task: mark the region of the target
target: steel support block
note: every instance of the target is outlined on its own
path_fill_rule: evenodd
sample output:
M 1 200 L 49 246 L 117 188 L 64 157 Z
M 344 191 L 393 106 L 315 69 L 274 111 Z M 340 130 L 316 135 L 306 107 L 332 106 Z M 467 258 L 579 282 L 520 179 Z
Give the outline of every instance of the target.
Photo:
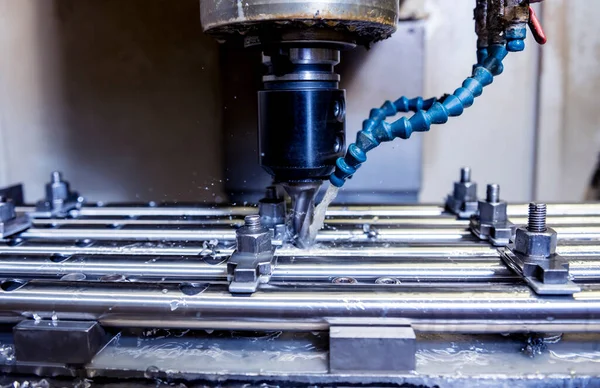
M 329 365 L 330 373 L 399 373 L 413 371 L 416 367 L 416 337 L 414 331 L 405 320 L 384 319 L 355 319 L 330 321 L 330 334 Z
M 102 327 L 96 322 L 74 321 L 37 321 L 27 320 L 21 322 L 13 328 L 13 332 L 16 358 L 18 362 L 33 362 L 67 364 L 87 364 L 94 356 L 107 342 L 107 337 Z

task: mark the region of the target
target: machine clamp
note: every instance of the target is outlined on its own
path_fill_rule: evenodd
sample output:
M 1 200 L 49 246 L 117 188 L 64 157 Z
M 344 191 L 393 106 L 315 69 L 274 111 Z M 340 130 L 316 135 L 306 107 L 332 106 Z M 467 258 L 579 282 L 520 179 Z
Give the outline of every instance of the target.
M 505 246 L 509 244 L 514 235 L 516 227 L 513 223 L 508 220 L 507 213 L 507 203 L 499 198 L 500 186 L 496 184 L 491 184 L 487 186 L 487 195 L 485 201 L 481 200 L 478 203 L 478 212 L 471 217 L 470 222 L 470 229 L 473 234 L 482 240 L 488 240 L 495 246 Z
M 527 226 L 517 228 L 514 243 L 509 244 L 506 248 L 502 248 L 500 252 L 505 263 L 512 269 L 519 274 L 536 293 L 542 295 L 571 295 L 578 292 L 582 289 L 572 281 L 569 274 L 569 261 L 556 253 L 557 239 L 557 232 L 551 228 L 546 227 L 546 204 L 530 203 L 529 208 L 529 221 Z
M 272 263 L 274 255 L 272 240 L 272 232 L 267 228 L 261 225 L 261 219 L 259 215 L 251 215 L 245 217 L 245 225 L 236 231 L 237 248 L 227 262 L 227 268 L 229 284 L 229 291 L 232 293 L 252 293 L 256 291 L 260 283 L 267 283 L 272 273 Z

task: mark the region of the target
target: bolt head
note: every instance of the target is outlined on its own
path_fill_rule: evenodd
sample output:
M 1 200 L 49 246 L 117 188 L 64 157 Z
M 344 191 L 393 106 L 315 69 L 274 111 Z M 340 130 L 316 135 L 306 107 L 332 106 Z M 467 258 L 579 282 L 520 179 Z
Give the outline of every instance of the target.
M 456 182 L 454 185 L 454 190 L 453 194 L 454 198 L 458 199 L 462 201 L 476 201 L 477 197 L 477 184 L 473 182 Z
M 515 239 L 515 251 L 519 253 L 527 256 L 548 257 L 556 253 L 557 239 L 557 233 L 553 229 L 549 228 L 544 232 L 531 232 L 524 227 L 517 228 Z
M 480 219 L 482 223 L 490 223 L 503 222 L 507 220 L 507 203 L 505 202 L 492 203 L 485 201 L 479 201 L 479 209 Z

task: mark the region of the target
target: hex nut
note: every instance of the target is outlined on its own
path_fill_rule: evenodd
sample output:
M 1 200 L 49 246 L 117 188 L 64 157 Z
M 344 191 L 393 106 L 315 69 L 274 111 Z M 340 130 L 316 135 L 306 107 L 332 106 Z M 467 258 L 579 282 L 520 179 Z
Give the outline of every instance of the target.
M 244 226 L 237 230 L 236 234 L 237 248 L 237 252 L 242 253 L 260 254 L 262 253 L 271 252 L 272 248 L 271 234 L 269 230 L 263 227 L 255 228 Z
M 454 188 L 453 197 L 460 200 L 465 201 L 475 201 L 477 198 L 477 184 L 473 182 L 454 182 Z
M 516 252 L 527 256 L 548 257 L 556 253 L 557 239 L 557 233 L 553 229 L 549 228 L 544 232 L 531 232 L 524 227 L 517 228 L 514 246 Z
M 263 199 L 259 201 L 259 214 L 261 217 L 261 224 L 270 227 L 274 227 L 275 225 L 285 223 L 285 215 L 286 211 L 285 206 L 285 202 L 282 200 Z
M 479 209 L 480 219 L 482 223 L 492 223 L 503 222 L 507 221 L 507 202 L 502 202 L 492 203 L 485 201 L 479 201 Z

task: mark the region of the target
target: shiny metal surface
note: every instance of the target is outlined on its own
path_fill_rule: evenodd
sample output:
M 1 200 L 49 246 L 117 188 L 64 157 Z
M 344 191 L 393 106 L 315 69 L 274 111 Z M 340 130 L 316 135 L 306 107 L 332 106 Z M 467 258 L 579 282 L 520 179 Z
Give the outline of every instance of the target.
M 455 257 L 452 261 L 442 258 L 421 259 L 418 263 L 405 259 L 401 261 L 393 257 L 372 258 L 358 262 L 353 258 L 332 257 L 329 263 L 323 263 L 320 258 L 305 258 L 298 260 L 289 257 L 277 256 L 278 261 L 272 274 L 270 283 L 295 282 L 313 282 L 330 283 L 334 278 L 348 277 L 364 282 L 373 284 L 379 279 L 392 279 L 398 282 L 454 282 L 515 281 L 519 279 L 497 258 L 471 257 L 465 258 Z M 207 280 L 214 281 L 225 281 L 227 276 L 226 256 L 207 259 L 195 257 L 174 258 L 170 257 L 104 256 L 76 256 L 61 258 L 51 258 L 41 255 L 29 256 L 25 259 L 11 255 L 1 255 L 0 260 L 0 273 L 7 277 L 26 278 L 59 278 L 71 274 L 83 274 L 87 280 L 94 280 L 106 275 L 117 274 L 123 275 L 130 281 L 142 280 L 189 281 Z M 596 260 L 581 260 L 574 270 L 575 281 L 581 276 L 600 278 L 600 259 Z M 577 267 L 582 267 L 585 271 L 578 271 Z
M 117 325 L 120 319 L 130 323 L 139 321 L 156 322 L 158 316 L 169 316 L 164 320 L 192 327 L 202 327 L 236 317 L 237 327 L 273 329 L 280 324 L 284 327 L 322 327 L 324 316 L 391 316 L 413 319 L 415 326 L 427 318 L 429 325 L 441 330 L 447 320 L 476 321 L 457 327 L 482 330 L 481 325 L 517 315 L 527 327 L 545 322 L 549 316 L 570 328 L 579 327 L 582 319 L 592 319 L 600 305 L 596 282 L 600 281 L 600 243 L 599 206 L 595 204 L 549 205 L 549 224 L 559 232 L 558 253 L 570 259 L 571 275 L 585 290 L 571 299 L 539 297 L 526 287 L 519 277 L 503 264 L 496 249 L 473 237 L 467 229 L 467 224 L 441 212 L 440 206 L 365 206 L 333 207 L 325 229 L 319 235 L 317 245 L 309 249 L 300 249 L 286 243 L 276 248 L 271 280 L 252 296 L 234 298 L 225 290 L 228 283 L 226 261 L 235 249 L 235 232 L 244 216 L 257 210 L 253 207 L 125 207 L 121 206 L 85 207 L 71 214 L 76 218 L 33 219 L 35 227 L 0 245 L 0 271 L 5 277 L 29 279 L 29 283 L 16 290 L 0 292 L 0 310 L 8 320 L 14 315 L 31 312 L 41 316 L 52 311 L 71 317 L 87 316 Z M 526 213 L 527 206 L 510 206 L 510 219 Z M 178 286 L 184 283 L 200 283 L 200 292 L 193 286 L 184 293 Z M 109 279 L 118 279 L 125 282 L 115 283 Z
M 300 249 L 289 242 L 277 240 L 270 277 L 251 294 L 231 294 L 227 263 L 236 248 L 235 234 L 247 214 L 256 214 L 256 207 L 206 207 L 122 206 L 84 207 L 67 218 L 34 218 L 32 229 L 0 242 L 0 321 L 10 327 L 25 319 L 47 324 L 72 320 L 97 322 L 109 331 L 122 334 L 77 374 L 92 377 L 189 379 L 232 378 L 237 370 L 239 380 L 248 381 L 254 376 L 271 381 L 279 376 L 314 385 L 316 381 L 357 383 L 424 383 L 445 370 L 444 382 L 467 370 L 477 379 L 485 366 L 494 381 L 502 381 L 508 370 L 520 379 L 531 370 L 542 371 L 545 383 L 550 375 L 558 381 L 573 381 L 572 376 L 556 377 L 557 370 L 569 370 L 572 356 L 577 358 L 576 373 L 594 377 L 599 354 L 594 346 L 600 339 L 600 225 L 597 205 L 549 205 L 548 225 L 559 231 L 557 253 L 569 260 L 570 278 L 583 290 L 572 296 L 540 296 L 503 262 L 497 249 L 469 234 L 467 223 L 442 212 L 438 205 L 334 207 L 315 247 Z M 400 321 L 417 332 L 417 368 L 406 379 L 387 374 L 367 378 L 365 374 L 339 376 L 330 372 L 327 348 L 316 347 L 304 364 L 295 346 L 313 346 L 299 338 L 326 336 L 341 318 L 356 324 L 385 324 L 389 318 Z M 547 362 L 544 354 L 531 358 L 519 353 L 541 332 L 591 336 L 583 342 L 564 340 L 550 348 Z M 27 372 L 45 375 L 75 374 L 69 369 L 4 364 L 0 350 L 0 368 L 7 373 Z M 509 220 L 524 223 L 527 205 L 509 207 Z M 429 340 L 452 335 L 445 347 L 427 347 Z M 467 334 L 474 337 L 470 344 L 462 344 L 456 339 Z M 267 341 L 252 337 L 267 330 Z M 238 362 L 246 355 L 254 362 Z M 283 348 L 274 347 L 280 337 Z
M 513 316 L 522 321 L 555 319 L 574 323 L 587 319 L 596 319 L 600 313 L 600 293 L 597 288 L 590 288 L 575 295 L 570 299 L 559 297 L 538 297 L 526 286 L 466 286 L 459 289 L 439 289 L 423 290 L 407 288 L 379 287 L 376 291 L 350 285 L 331 287 L 291 288 L 271 286 L 263 286 L 260 291 L 246 297 L 232 296 L 225 287 L 217 285 L 199 284 L 184 292 L 181 286 L 164 284 L 99 283 L 74 282 L 70 283 L 31 281 L 11 291 L 3 291 L 9 287 L 3 282 L 3 290 L 0 294 L 0 309 L 5 316 L 33 317 L 34 313 L 43 318 L 78 319 L 110 320 L 118 325 L 119 318 L 138 321 L 140 326 L 144 326 L 144 319 L 165 317 L 164 327 L 168 327 L 168 319 L 193 321 L 200 319 L 265 321 L 291 320 L 323 322 L 326 317 L 399 317 L 411 320 L 479 320 L 502 319 Z
M 325 263 L 318 257 L 307 257 L 297 260 L 293 257 L 277 256 L 278 262 L 274 268 L 270 283 L 274 284 L 290 282 L 311 283 L 330 283 L 337 278 L 351 278 L 366 284 L 388 284 L 425 283 L 430 282 L 447 283 L 496 282 L 517 283 L 521 280 L 496 257 L 487 257 L 456 256 L 449 260 L 445 257 L 431 258 L 423 258 L 416 262 L 409 259 L 400 259 L 394 256 L 365 259 L 358 263 L 354 258 L 330 256 L 330 261 Z M 155 256 L 126 256 L 118 255 L 102 256 L 94 255 L 90 256 L 78 255 L 63 258 L 37 254 L 23 258 L 18 256 L 2 254 L 0 258 L 0 271 L 5 277 L 24 278 L 39 278 L 60 279 L 66 276 L 77 274 L 81 280 L 98 280 L 104 276 L 118 274 L 130 281 L 163 281 L 174 282 L 189 281 L 227 281 L 226 255 L 212 256 L 208 258 Z M 600 281 L 600 255 L 591 257 L 574 257 L 571 261 L 571 275 L 576 282 Z
M 231 229 L 195 228 L 158 230 L 130 228 L 126 229 L 113 229 L 67 228 L 52 229 L 32 228 L 20 234 L 21 238 L 32 239 L 67 239 L 77 240 L 84 239 L 105 240 L 154 241 L 204 241 L 213 239 L 231 241 L 235 239 L 235 230 Z M 381 228 L 375 228 L 365 223 L 366 226 L 356 228 L 339 228 L 324 230 L 317 235 L 317 242 L 349 241 L 370 243 L 405 242 L 445 242 L 476 241 L 467 228 L 418 228 L 414 227 L 398 228 L 387 227 Z M 567 226 L 554 228 L 558 233 L 559 240 L 585 239 L 590 240 L 600 238 L 600 226 L 589 226 L 571 227 Z M 297 209 L 295 223 L 301 227 L 297 233 L 302 236 L 301 232 L 305 231 L 304 225 L 307 213 Z
M 71 216 L 94 217 L 104 216 L 139 217 L 143 216 L 156 217 L 174 217 L 199 216 L 203 217 L 222 216 L 242 217 L 246 215 L 257 214 L 258 210 L 256 206 L 159 206 L 153 204 L 148 206 L 139 205 L 121 206 L 115 205 L 85 206 L 80 209 L 70 212 Z M 332 217 L 438 217 L 445 213 L 443 206 L 436 204 L 416 204 L 414 205 L 394 205 L 378 206 L 350 205 L 346 206 L 334 205 L 328 209 L 327 215 Z M 559 216 L 576 217 L 600 217 L 600 203 L 573 203 L 569 204 L 548 204 L 547 217 Z M 508 205 L 508 217 L 526 217 L 528 213 L 528 204 L 513 203 Z M 33 206 L 17 206 L 16 211 L 20 213 L 35 211 Z
M 200 5 L 201 21 L 204 31 L 213 34 L 224 36 L 237 33 L 247 32 L 255 23 L 279 22 L 280 27 L 299 27 L 307 29 L 318 23 L 340 30 L 342 28 L 371 40 L 377 40 L 389 36 L 396 28 L 396 24 L 398 20 L 399 2 L 392 0 L 276 0 L 272 1 L 258 0 L 230 1 L 214 0 L 201 0 Z
M 66 226 L 73 227 L 86 225 L 101 225 L 105 227 L 120 227 L 133 225 L 156 226 L 173 226 L 200 227 L 206 225 L 218 225 L 239 226 L 243 225 L 243 216 L 230 216 L 201 217 L 197 216 L 148 218 L 125 217 L 98 218 L 86 216 L 68 219 L 33 219 L 33 225 L 47 227 Z M 354 218 L 350 217 L 330 217 L 324 221 L 327 226 L 350 225 L 362 225 L 366 224 L 376 226 L 420 226 L 424 225 L 440 227 L 446 226 L 466 228 L 470 222 L 466 220 L 458 220 L 451 216 L 428 217 L 386 217 L 370 216 Z M 600 217 L 595 216 L 585 217 L 554 216 L 548 218 L 548 224 L 554 226 L 600 226 Z M 527 217 L 514 216 L 510 218 L 516 225 L 523 225 L 527 223 Z
M 289 64 L 298 65 L 306 65 L 319 66 L 318 70 L 314 68 L 291 72 L 284 74 L 268 74 L 263 76 L 263 82 L 267 83 L 272 82 L 311 81 L 320 81 L 339 82 L 340 78 L 339 74 L 334 73 L 333 69 L 340 61 L 340 51 L 336 49 L 324 48 L 307 48 L 309 47 L 295 48 L 288 48 L 285 57 Z M 270 56 L 263 54 L 263 64 L 268 67 L 274 67 L 274 62 Z M 320 66 L 325 64 L 325 68 Z M 279 60 L 282 60 L 278 55 Z
M 69 255 L 107 255 L 128 256 L 132 255 L 141 256 L 208 256 L 212 258 L 227 257 L 233 252 L 234 248 L 227 245 L 223 245 L 213 248 L 204 244 L 180 242 L 176 243 L 150 243 L 125 241 L 117 242 L 86 242 L 82 244 L 73 244 L 69 241 L 44 242 L 24 241 L 17 245 L 8 244 L 0 245 L 0 253 L 7 254 L 40 254 L 57 255 L 61 257 Z M 498 257 L 497 250 L 484 245 L 470 245 L 460 244 L 449 246 L 408 245 L 402 244 L 398 246 L 363 246 L 352 243 L 347 243 L 342 247 L 335 248 L 315 246 L 308 250 L 302 250 L 288 245 L 278 248 L 277 253 L 278 257 L 303 258 L 323 258 L 336 257 L 365 258 L 389 257 L 398 258 L 425 257 L 446 257 L 450 256 L 471 257 Z M 575 251 L 580 255 L 597 253 L 600 246 L 564 247 L 563 250 Z

